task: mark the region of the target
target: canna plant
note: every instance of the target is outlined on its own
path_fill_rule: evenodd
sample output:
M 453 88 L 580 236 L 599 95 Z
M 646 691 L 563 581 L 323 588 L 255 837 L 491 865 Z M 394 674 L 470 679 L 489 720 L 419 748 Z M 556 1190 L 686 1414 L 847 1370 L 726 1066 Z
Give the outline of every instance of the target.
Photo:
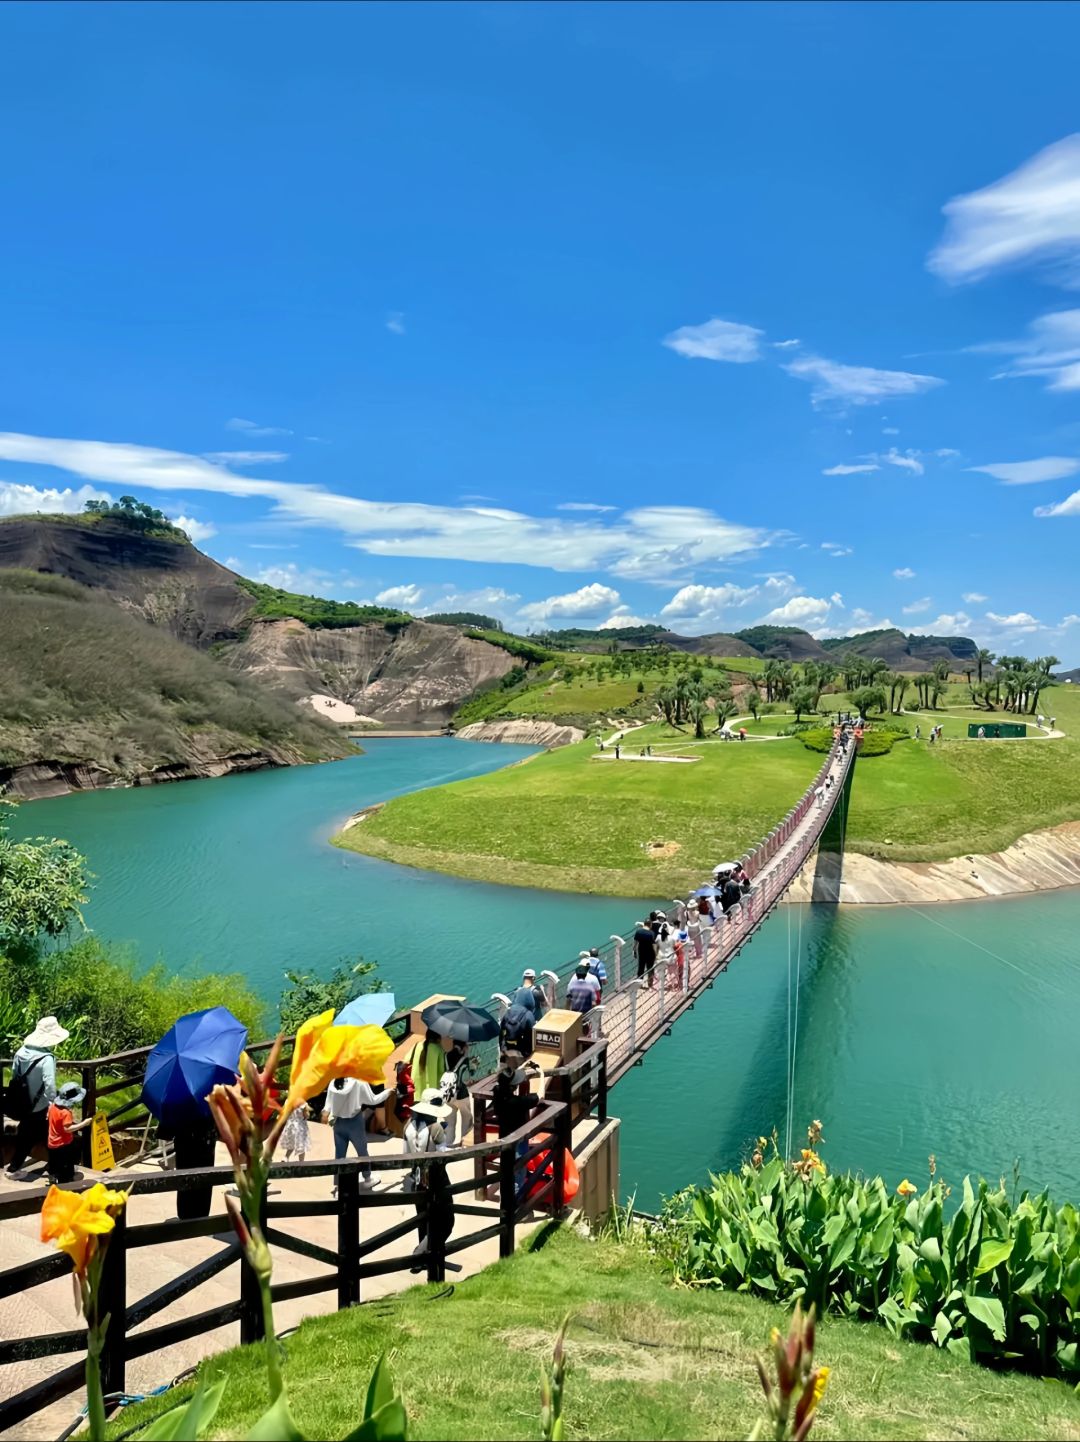
M 882 1179 L 826 1172 L 812 1144 L 795 1163 L 787 1163 L 771 1141 L 771 1157 L 759 1137 L 752 1160 L 738 1172 L 711 1177 L 709 1187 L 682 1192 L 670 1200 L 649 1233 L 651 1244 L 685 1283 L 745 1291 L 777 1301 L 796 1300 L 854 1318 L 878 1320 L 898 1336 L 928 1342 L 986 1363 L 1080 1381 L 1080 1216 L 1071 1204 L 1056 1205 L 1047 1195 L 1022 1193 L 1013 1205 L 1003 1187 L 965 1179 L 958 1201 L 933 1172 L 922 1192 L 906 1178 L 891 1192 Z
M 758 1361 L 757 1368 L 765 1398 L 766 1412 L 752 1430 L 750 1442 L 771 1437 L 776 1442 L 803 1442 L 809 1433 L 817 1407 L 825 1391 L 830 1373 L 829 1367 L 815 1367 L 813 1361 L 815 1338 L 815 1317 L 813 1305 L 805 1316 L 797 1302 L 786 1340 L 782 1339 L 778 1329 L 773 1328 L 771 1334 L 772 1358 Z M 775 1378 L 769 1376 L 768 1360 L 772 1362 Z

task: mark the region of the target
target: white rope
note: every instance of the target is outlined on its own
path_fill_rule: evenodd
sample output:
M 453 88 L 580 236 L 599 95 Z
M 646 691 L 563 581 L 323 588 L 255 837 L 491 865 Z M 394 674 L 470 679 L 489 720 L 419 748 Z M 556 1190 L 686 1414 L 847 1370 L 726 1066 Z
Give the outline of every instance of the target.
M 958 939 L 976 948 L 1035 983 L 1071 999 L 1070 993 L 1041 976 L 1028 970 L 962 933 L 955 930 L 918 907 L 912 906 L 912 910 L 918 915 L 931 922 Z
M 785 1156 L 790 1158 L 791 1130 L 791 1097 L 792 1081 L 791 1058 L 791 1029 L 792 1015 L 791 976 L 792 972 L 791 957 L 791 908 L 789 904 L 785 909 L 787 916 L 787 1034 L 786 1057 Z

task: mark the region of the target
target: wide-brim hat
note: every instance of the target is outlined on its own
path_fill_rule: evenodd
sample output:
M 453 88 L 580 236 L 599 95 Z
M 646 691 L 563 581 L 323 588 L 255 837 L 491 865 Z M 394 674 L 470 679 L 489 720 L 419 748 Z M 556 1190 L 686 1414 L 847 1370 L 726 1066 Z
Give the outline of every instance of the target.
M 67 1108 L 71 1108 L 80 1104 L 86 1096 L 86 1090 L 75 1083 L 66 1083 L 58 1090 L 56 1100 Z
M 24 1044 L 28 1046 L 48 1047 L 57 1045 L 68 1039 L 70 1034 L 68 1030 L 62 1027 L 55 1016 L 50 1015 L 40 1019 L 35 1028 L 25 1039 Z
M 425 1090 L 419 1102 L 415 1102 L 412 1107 L 412 1115 L 440 1122 L 448 1121 L 452 1113 L 452 1108 L 443 1101 L 441 1090 L 435 1088 Z

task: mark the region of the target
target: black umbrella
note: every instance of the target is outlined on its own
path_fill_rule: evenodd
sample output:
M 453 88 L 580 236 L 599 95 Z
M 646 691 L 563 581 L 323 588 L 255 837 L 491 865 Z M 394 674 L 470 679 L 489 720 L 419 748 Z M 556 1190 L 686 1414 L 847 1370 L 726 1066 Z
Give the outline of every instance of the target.
M 499 1023 L 490 1013 L 480 1008 L 466 1005 L 458 1001 L 448 1000 L 432 1004 L 422 1014 L 422 1020 L 429 1029 L 439 1034 L 461 1042 L 485 1041 L 497 1036 L 499 1032 Z

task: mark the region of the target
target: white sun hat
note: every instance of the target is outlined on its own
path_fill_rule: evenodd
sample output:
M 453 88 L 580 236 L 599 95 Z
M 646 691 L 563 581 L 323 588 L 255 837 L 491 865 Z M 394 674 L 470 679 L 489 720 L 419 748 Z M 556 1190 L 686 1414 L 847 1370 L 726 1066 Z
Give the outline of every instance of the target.
M 24 1045 L 42 1047 L 49 1047 L 57 1045 L 68 1039 L 70 1032 L 60 1025 L 56 1017 L 51 1015 L 43 1017 L 39 1020 L 34 1030 L 25 1038 Z

